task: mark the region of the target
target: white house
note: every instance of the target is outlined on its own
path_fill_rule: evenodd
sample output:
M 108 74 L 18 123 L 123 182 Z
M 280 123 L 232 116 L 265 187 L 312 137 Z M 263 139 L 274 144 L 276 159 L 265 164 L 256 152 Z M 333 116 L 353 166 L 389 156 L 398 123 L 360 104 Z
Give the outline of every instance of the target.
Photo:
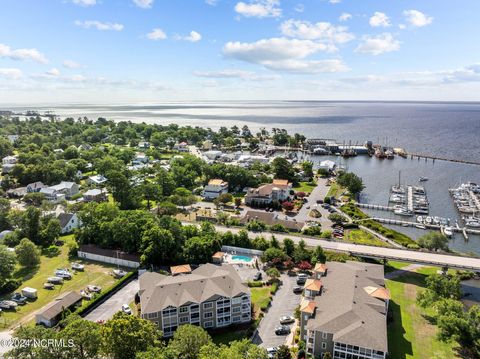
M 71 233 L 73 230 L 79 228 L 79 221 L 78 217 L 76 213 L 60 213 L 57 218 L 59 220 L 61 229 L 61 234 Z
M 16 164 L 18 160 L 17 161 L 17 156 L 7 156 L 3 158 L 2 159 L 2 164 Z
M 137 153 L 135 157 L 132 161 L 133 166 L 134 165 L 145 164 L 149 162 L 149 160 L 148 156 L 143 153 Z
M 28 184 L 26 188 L 27 188 L 27 193 L 40 192 L 41 189 L 47 187 L 42 182 L 38 181 L 36 182 L 35 182 Z
M 335 169 L 336 165 L 336 163 L 330 160 L 325 160 L 321 162 L 320 163 L 318 169 L 324 169 L 322 170 L 332 171 Z
M 57 203 L 61 201 L 66 199 L 65 194 L 61 193 L 57 190 L 51 187 L 43 187 L 45 188 L 41 188 L 39 192 L 44 194 L 47 201 L 53 203 Z
M 59 192 L 60 193 L 64 194 L 67 199 L 79 193 L 79 185 L 74 182 L 63 181 L 58 184 L 50 187 L 49 188 L 53 189 Z
M 105 176 L 98 174 L 100 175 L 96 175 L 88 177 L 87 181 L 87 184 L 92 184 L 97 186 L 101 186 L 105 184 L 107 182 L 107 178 Z
M 226 182 L 220 179 L 211 179 L 205 187 L 203 191 L 203 197 L 208 200 L 212 200 L 220 196 L 221 194 L 228 193 L 228 182 Z

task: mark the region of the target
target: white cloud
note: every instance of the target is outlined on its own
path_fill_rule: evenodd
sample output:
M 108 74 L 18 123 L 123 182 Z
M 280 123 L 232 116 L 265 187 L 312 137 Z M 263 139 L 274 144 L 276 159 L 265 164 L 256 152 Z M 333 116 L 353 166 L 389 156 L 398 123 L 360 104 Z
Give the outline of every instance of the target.
M 205 0 L 205 3 L 209 5 L 213 6 L 217 5 L 218 0 Z
M 46 73 L 46 75 L 57 77 L 60 76 L 60 72 L 57 68 L 53 68 L 49 70 Z
M 329 3 L 333 4 L 337 4 L 341 3 L 341 0 L 329 0 Z
M 23 75 L 22 71 L 20 69 L 14 68 L 0 68 L 0 77 L 2 77 L 8 79 L 18 79 L 22 77 Z
M 399 24 L 398 27 L 399 29 L 404 30 L 406 27 L 406 25 L 404 24 Z
M 161 29 L 160 28 L 156 28 L 146 35 L 148 39 L 156 41 L 157 40 L 163 40 L 167 38 L 167 36 L 165 32 Z
M 8 58 L 14 60 L 32 60 L 39 63 L 49 63 L 46 57 L 36 49 L 32 48 L 33 49 L 12 49 L 8 46 L 0 43 L 0 58 Z
M 79 68 L 80 66 L 80 64 L 72 60 L 66 60 L 63 62 L 63 66 L 67 68 L 74 69 Z
M 345 43 L 355 38 L 354 34 L 347 32 L 348 28 L 343 26 L 335 26 L 328 22 L 320 22 L 313 24 L 307 21 L 295 20 L 291 19 L 282 23 L 280 27 L 282 34 L 289 37 L 312 40 L 326 41 L 332 43 Z
M 255 81 L 264 81 L 277 79 L 280 77 L 276 75 L 260 75 L 254 72 L 235 69 L 223 69 L 225 70 L 211 71 L 196 71 L 192 74 L 197 77 L 219 79 L 229 79 L 236 78 L 244 80 Z
M 369 22 L 370 26 L 375 27 L 387 27 L 391 26 L 389 17 L 384 13 L 380 12 L 375 12 L 373 16 L 369 19 Z
M 294 9 L 296 12 L 303 13 L 305 8 L 304 9 L 304 5 L 302 4 L 297 4 Z
M 75 25 L 82 27 L 87 29 L 94 28 L 101 31 L 122 31 L 124 27 L 124 25 L 123 24 L 115 23 L 110 23 L 102 22 L 94 20 L 80 21 L 76 20 L 78 21 L 75 21 Z
M 269 39 L 264 39 L 251 43 L 229 42 L 224 46 L 223 51 L 224 55 L 228 57 L 247 62 L 261 65 L 268 69 L 279 71 L 302 73 L 308 73 L 329 72 L 344 71 L 348 68 L 339 60 L 326 60 L 312 61 L 304 60 L 307 56 L 324 51 L 331 51 L 331 45 L 308 40 L 281 38 L 271 38 Z
M 376 36 L 371 36 L 367 35 L 362 38 L 362 43 L 356 48 L 355 52 L 371 54 L 376 56 L 384 53 L 389 52 L 398 51 L 400 48 L 400 42 L 393 37 L 391 33 L 386 33 Z
M 410 24 L 415 27 L 422 27 L 431 24 L 433 21 L 433 17 L 427 15 L 417 10 L 407 10 L 403 12 L 403 13 L 406 18 L 406 21 Z
M 353 16 L 349 13 L 344 12 L 344 13 L 341 14 L 339 18 L 339 21 L 343 21 L 342 22 L 350 20 L 352 17 Z
M 79 5 L 87 7 L 89 6 L 93 6 L 97 4 L 97 1 L 95 0 L 72 0 L 73 3 Z
M 154 2 L 154 0 L 133 0 L 134 4 L 139 7 L 142 8 L 147 9 L 152 7 Z
M 235 6 L 235 11 L 240 14 L 246 17 L 256 17 L 260 18 L 269 17 L 277 17 L 281 16 L 282 12 L 281 8 L 279 6 L 281 1 L 277 0 L 254 0 L 249 3 L 242 2 L 238 2 Z
M 202 38 L 201 34 L 195 31 L 191 31 L 189 35 L 188 36 L 184 36 L 176 35 L 175 38 L 177 40 L 183 40 L 193 42 L 197 42 L 201 40 Z

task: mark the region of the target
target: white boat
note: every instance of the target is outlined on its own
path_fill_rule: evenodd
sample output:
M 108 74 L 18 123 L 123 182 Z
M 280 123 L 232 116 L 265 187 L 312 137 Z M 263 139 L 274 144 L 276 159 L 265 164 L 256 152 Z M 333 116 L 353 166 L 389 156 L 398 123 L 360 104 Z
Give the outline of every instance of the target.
M 433 223 L 437 225 L 440 223 L 440 220 L 438 216 L 435 216 L 433 219 Z
M 475 228 L 480 228 L 480 222 L 476 221 L 468 221 L 470 222 L 466 222 L 466 226 L 468 227 Z
M 402 216 L 412 216 L 413 213 L 407 209 L 403 208 L 399 209 L 395 209 L 394 212 L 396 214 Z
M 445 236 L 450 237 L 454 236 L 453 235 L 453 228 L 448 226 L 447 226 L 445 227 L 444 227 L 443 231 Z
M 419 229 L 426 229 L 426 226 L 423 224 L 416 224 L 415 227 Z
M 431 224 L 432 222 L 432 217 L 428 216 L 425 218 L 425 223 L 427 224 Z
M 427 181 L 430 180 L 426 177 L 420 177 L 419 180 L 421 182 Z
M 417 222 L 422 223 L 424 222 L 424 217 L 420 215 L 421 216 L 417 216 Z

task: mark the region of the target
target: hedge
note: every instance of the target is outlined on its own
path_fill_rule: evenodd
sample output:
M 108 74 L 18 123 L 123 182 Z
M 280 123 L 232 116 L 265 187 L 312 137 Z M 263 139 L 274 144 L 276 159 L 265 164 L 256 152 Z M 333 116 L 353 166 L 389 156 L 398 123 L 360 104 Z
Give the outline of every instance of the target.
M 250 281 L 247 283 L 248 287 L 253 287 L 251 288 L 258 287 L 262 287 L 263 285 L 263 281 Z
M 101 304 L 112 295 L 122 288 L 126 284 L 137 276 L 138 272 L 136 270 L 127 274 L 116 282 L 116 283 L 106 290 L 97 295 L 91 300 L 86 302 L 75 311 L 75 314 L 82 316 L 84 316 Z

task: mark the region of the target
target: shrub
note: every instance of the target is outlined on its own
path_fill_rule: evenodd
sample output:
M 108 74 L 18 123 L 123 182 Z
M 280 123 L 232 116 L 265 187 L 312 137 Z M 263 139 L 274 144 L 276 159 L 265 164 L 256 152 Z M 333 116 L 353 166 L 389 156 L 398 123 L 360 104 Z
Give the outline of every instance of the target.
M 60 253 L 60 249 L 55 245 L 50 245 L 50 246 L 44 249 L 43 250 L 43 254 L 48 257 L 50 258 L 58 256 Z
M 247 283 L 248 287 L 254 288 L 258 287 L 262 287 L 263 286 L 263 282 L 261 281 L 250 281 L 248 282 Z
M 22 283 L 20 280 L 14 279 L 7 279 L 5 283 L 0 288 L 0 295 L 2 295 L 10 293 L 16 290 Z
M 311 226 L 306 228 L 303 232 L 305 235 L 314 236 L 320 235 L 322 233 L 322 229 L 320 225 L 316 225 L 318 226 Z
M 332 236 L 332 231 L 330 230 L 326 230 L 321 233 L 321 238 L 330 239 Z
M 283 225 L 279 223 L 270 226 L 270 230 L 276 232 L 288 233 L 288 229 Z

